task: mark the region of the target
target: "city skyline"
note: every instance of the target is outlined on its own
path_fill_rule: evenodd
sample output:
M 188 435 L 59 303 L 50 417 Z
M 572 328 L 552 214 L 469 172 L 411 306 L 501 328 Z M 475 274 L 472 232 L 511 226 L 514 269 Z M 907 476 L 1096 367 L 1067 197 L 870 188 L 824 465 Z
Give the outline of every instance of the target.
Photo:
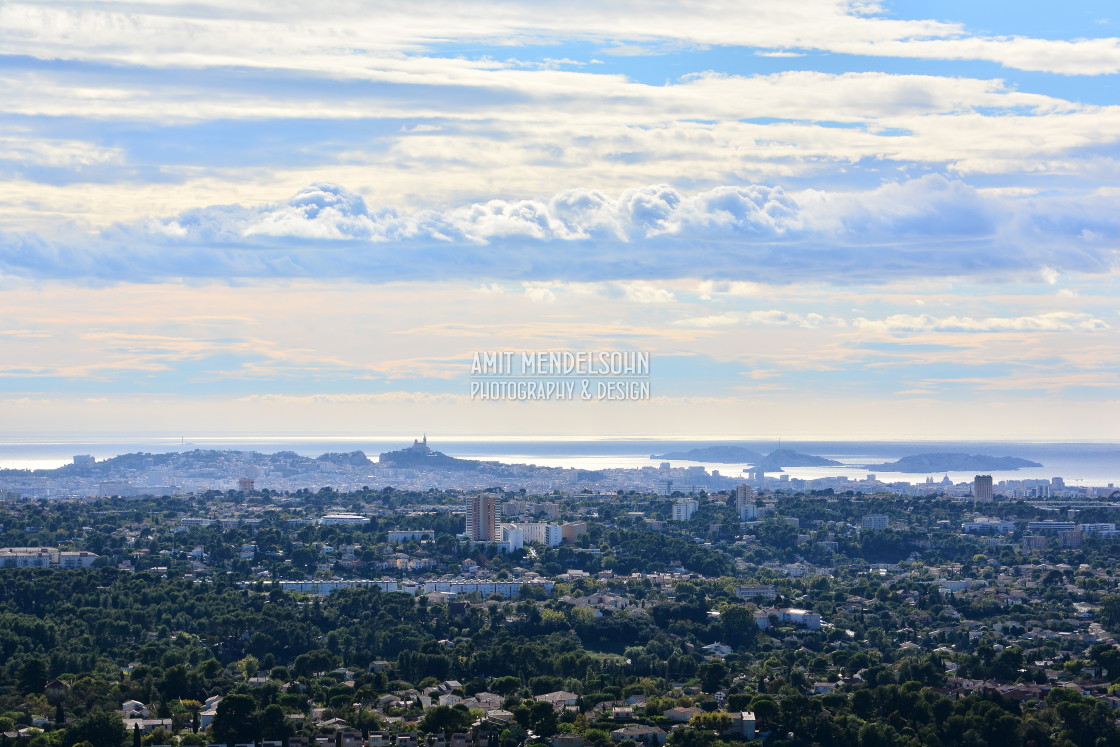
M 1056 8 L 985 4 L 817 1 L 786 8 L 760 3 L 570 5 L 546 12 L 532 4 L 425 3 L 409 13 L 388 4 L 194 3 L 58 2 L 0 6 L 5 133 L 0 139 L 0 416 L 8 435 L 237 433 L 504 436 L 796 437 L 1120 440 L 1120 345 L 1117 306 L 1120 181 L 1116 178 L 1120 21 L 1104 1 Z M 628 402 L 481 402 L 470 399 L 472 358 L 494 350 L 648 353 L 651 399 Z

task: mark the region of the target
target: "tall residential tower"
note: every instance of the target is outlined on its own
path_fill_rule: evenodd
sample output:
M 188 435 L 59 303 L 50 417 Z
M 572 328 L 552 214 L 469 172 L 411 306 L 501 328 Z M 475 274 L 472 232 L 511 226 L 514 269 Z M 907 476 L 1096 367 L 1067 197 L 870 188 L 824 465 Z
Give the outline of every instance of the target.
M 466 534 L 469 539 L 476 542 L 500 542 L 502 539 L 499 528 L 499 515 L 497 510 L 496 497 L 493 493 L 482 493 L 468 497 L 466 503 Z

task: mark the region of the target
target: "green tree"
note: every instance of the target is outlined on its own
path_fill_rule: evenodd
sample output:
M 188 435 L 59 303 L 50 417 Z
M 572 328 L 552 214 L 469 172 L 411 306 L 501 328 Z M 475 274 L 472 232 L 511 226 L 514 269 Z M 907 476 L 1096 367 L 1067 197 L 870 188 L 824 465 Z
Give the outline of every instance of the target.
M 723 638 L 727 644 L 735 648 L 751 646 L 756 639 L 758 628 L 754 618 L 753 612 L 743 605 L 728 605 L 721 612 L 720 618 Z
M 18 679 L 19 686 L 24 693 L 41 693 L 47 681 L 48 672 L 46 662 L 41 657 L 33 657 L 26 660 L 19 668 Z
M 127 736 L 127 730 L 123 720 L 119 714 L 113 711 L 107 711 L 97 708 L 67 726 L 63 736 L 63 744 L 70 745 L 85 741 L 90 743 L 95 747 L 121 747 Z
M 469 726 L 469 711 L 441 705 L 433 707 L 427 710 L 419 725 L 421 731 L 430 734 L 445 734 L 463 729 Z
M 715 712 L 707 712 L 694 715 L 690 721 L 689 726 L 696 729 L 710 730 L 715 732 L 721 734 L 729 730 L 733 724 L 731 714 L 725 712 L 717 711 Z
M 255 740 L 258 729 L 255 700 L 249 695 L 235 693 L 227 696 L 218 703 L 212 726 L 215 742 L 229 744 L 251 742 Z
M 697 669 L 697 673 L 700 679 L 700 684 L 703 691 L 709 693 L 713 693 L 720 689 L 728 674 L 726 665 L 718 661 L 713 662 L 707 662 L 701 665 Z
M 668 742 L 669 747 L 712 747 L 716 744 L 717 736 L 708 730 L 702 730 L 690 728 L 682 728 L 673 731 L 669 737 Z

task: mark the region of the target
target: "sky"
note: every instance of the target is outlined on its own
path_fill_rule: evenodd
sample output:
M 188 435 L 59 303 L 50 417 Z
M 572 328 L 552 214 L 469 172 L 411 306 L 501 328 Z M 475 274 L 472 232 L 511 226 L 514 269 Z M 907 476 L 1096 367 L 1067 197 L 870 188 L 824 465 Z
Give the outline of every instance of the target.
M 471 2 L 6 0 L 0 4 L 0 434 L 281 434 L 751 438 L 1120 440 L 1120 100 L 1120 13 L 1113 2 L 801 0 L 797 2 Z M 650 398 L 631 401 L 480 401 L 470 396 L 472 358 L 479 351 L 636 351 L 650 354 Z

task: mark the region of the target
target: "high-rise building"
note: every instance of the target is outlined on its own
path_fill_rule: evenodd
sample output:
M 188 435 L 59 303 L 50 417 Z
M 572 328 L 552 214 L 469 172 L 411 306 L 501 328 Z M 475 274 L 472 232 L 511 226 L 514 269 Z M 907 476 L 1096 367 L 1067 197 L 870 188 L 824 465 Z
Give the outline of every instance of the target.
M 499 526 L 499 516 L 496 503 L 496 496 L 492 493 L 482 493 L 467 497 L 466 505 L 466 535 L 470 540 L 478 542 L 501 542 L 501 537 Z
M 973 488 L 973 497 L 979 501 L 989 501 L 993 499 L 993 479 L 991 475 L 976 475 L 974 479 Z
M 740 484 L 736 490 L 736 507 L 740 521 L 752 521 L 758 518 L 757 508 L 755 504 L 755 494 L 753 489 L 747 484 Z

